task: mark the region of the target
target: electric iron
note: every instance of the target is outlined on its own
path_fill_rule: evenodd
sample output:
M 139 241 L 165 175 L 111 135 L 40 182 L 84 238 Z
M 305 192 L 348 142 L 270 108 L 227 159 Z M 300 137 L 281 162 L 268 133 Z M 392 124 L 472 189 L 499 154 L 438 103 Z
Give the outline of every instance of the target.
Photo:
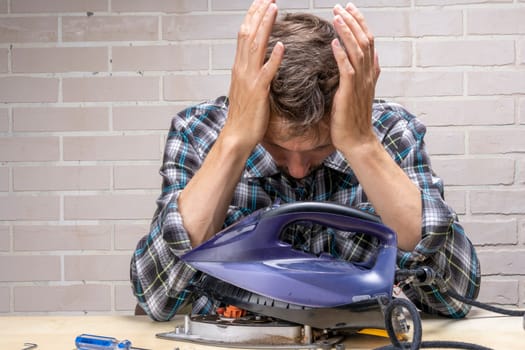
M 391 296 L 395 277 L 397 243 L 396 234 L 373 215 L 337 204 L 322 202 L 297 202 L 260 209 L 220 232 L 211 239 L 183 255 L 181 259 L 205 275 L 194 288 L 199 292 L 241 311 L 235 313 L 218 310 L 218 315 L 203 316 L 193 315 L 185 317 L 184 325 L 177 326 L 174 332 L 156 334 L 160 337 L 211 345 L 246 348 L 329 348 L 341 343 L 347 333 L 355 333 L 363 329 L 387 329 L 389 337 L 399 339 L 400 334 L 408 332 L 406 320 L 398 313 L 394 315 L 397 304 Z M 279 239 L 281 233 L 289 224 L 312 223 L 342 231 L 360 233 L 374 237 L 379 241 L 377 252 L 371 261 L 354 263 L 338 259 L 328 254 L 316 255 L 295 249 Z

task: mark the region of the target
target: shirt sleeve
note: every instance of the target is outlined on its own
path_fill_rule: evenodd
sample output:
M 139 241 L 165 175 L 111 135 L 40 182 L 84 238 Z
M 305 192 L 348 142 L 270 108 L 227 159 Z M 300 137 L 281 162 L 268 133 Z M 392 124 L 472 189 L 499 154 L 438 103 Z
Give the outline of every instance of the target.
M 417 286 L 410 284 L 403 287 L 405 294 L 422 310 L 429 313 L 435 313 L 455 318 L 462 318 L 470 311 L 470 306 L 462 303 L 448 296 L 446 291 L 451 290 L 470 299 L 475 299 L 479 291 L 480 281 L 480 268 L 478 259 L 474 248 L 464 231 L 455 212 L 444 200 L 443 183 L 439 177 L 435 175 L 431 167 L 431 163 L 424 144 L 425 126 L 415 118 L 405 119 L 407 125 L 397 133 L 394 126 L 393 133 L 389 133 L 385 144 L 395 145 L 389 150 L 408 176 L 420 188 L 422 205 L 422 238 L 413 251 L 409 252 L 398 250 L 398 267 L 404 269 L 413 269 L 425 266 L 432 268 L 436 274 L 436 279 L 431 285 Z
M 163 321 L 169 320 L 175 315 L 176 311 L 189 302 L 193 296 L 187 287 L 199 276 L 192 267 L 181 261 L 179 257 L 191 248 L 190 241 L 177 206 L 177 200 L 180 193 L 201 163 L 200 155 L 193 145 L 193 141 L 191 133 L 183 124 L 181 115 L 173 119 L 165 147 L 163 163 L 160 171 L 163 181 L 161 194 L 157 200 L 157 208 L 152 221 L 149 234 L 142 238 L 139 242 L 131 260 L 130 276 L 134 293 L 140 305 L 152 319 Z

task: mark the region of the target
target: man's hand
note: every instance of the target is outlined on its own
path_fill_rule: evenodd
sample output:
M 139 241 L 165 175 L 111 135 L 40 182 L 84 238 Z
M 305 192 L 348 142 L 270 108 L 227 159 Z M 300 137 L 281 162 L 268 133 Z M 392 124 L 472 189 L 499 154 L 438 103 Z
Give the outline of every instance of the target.
M 276 44 L 269 60 L 264 64 L 264 59 L 271 30 L 277 14 L 277 7 L 273 0 L 254 0 L 239 30 L 235 60 L 233 65 L 229 97 L 229 109 L 227 122 L 224 131 L 228 136 L 233 137 L 236 143 L 250 151 L 261 141 L 267 129 L 269 118 L 269 108 L 268 97 L 270 84 L 281 63 L 284 51 L 284 45 L 280 42 Z
M 371 142 L 376 142 L 371 123 L 372 107 L 376 84 L 380 70 L 374 47 L 374 38 L 368 29 L 363 16 L 353 4 L 348 4 L 345 9 L 338 5 L 334 9 L 334 25 L 345 48 L 341 44 L 337 38 L 332 41 L 332 47 L 338 66 L 340 74 L 340 80 L 339 87 L 334 98 L 331 114 L 331 135 L 334 146 L 340 150 L 344 149 L 350 150 L 360 145 L 365 145 Z

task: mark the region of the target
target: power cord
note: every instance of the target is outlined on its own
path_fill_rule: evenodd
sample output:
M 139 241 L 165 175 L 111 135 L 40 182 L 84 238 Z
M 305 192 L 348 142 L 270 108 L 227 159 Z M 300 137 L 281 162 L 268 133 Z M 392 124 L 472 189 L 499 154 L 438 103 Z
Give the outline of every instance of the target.
M 414 350 L 424 348 L 445 348 L 475 350 L 494 350 L 480 345 L 465 342 L 447 341 L 421 341 L 422 335 L 422 325 L 420 316 L 418 310 L 412 302 L 406 299 L 392 299 L 385 309 L 385 323 L 386 329 L 392 344 L 374 350 L 390 350 L 407 349 Z M 428 267 L 423 267 L 413 270 L 398 270 L 396 273 L 396 283 L 401 283 L 405 284 L 412 283 L 419 285 L 432 284 L 436 277 L 435 271 Z M 414 330 L 413 338 L 412 342 L 400 342 L 395 333 L 392 319 L 396 311 L 400 308 L 405 308 L 411 316 Z M 497 307 L 476 301 L 462 296 L 451 290 L 446 290 L 447 295 L 463 303 L 497 313 L 510 316 L 521 316 L 525 317 L 525 310 L 513 310 Z

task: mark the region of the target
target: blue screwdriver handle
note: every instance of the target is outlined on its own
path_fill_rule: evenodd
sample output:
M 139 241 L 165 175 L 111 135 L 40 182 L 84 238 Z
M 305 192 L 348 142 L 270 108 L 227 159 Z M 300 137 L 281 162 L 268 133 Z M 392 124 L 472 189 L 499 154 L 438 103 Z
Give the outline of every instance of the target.
M 129 340 L 118 341 L 116 338 L 87 334 L 82 334 L 77 336 L 75 340 L 75 345 L 78 350 L 129 350 L 133 349 Z

